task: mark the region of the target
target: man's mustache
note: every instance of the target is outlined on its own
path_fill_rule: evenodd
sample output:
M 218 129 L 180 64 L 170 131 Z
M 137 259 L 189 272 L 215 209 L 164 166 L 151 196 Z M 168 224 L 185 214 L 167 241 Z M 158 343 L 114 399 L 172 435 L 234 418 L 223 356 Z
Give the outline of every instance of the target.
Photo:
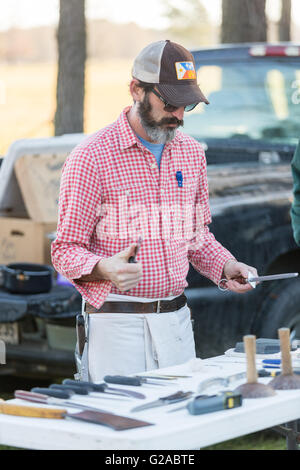
M 184 122 L 183 120 L 180 120 L 175 117 L 171 118 L 162 118 L 159 122 L 155 123 L 159 126 L 161 126 L 171 124 L 171 125 L 174 124 L 178 126 L 183 126 Z

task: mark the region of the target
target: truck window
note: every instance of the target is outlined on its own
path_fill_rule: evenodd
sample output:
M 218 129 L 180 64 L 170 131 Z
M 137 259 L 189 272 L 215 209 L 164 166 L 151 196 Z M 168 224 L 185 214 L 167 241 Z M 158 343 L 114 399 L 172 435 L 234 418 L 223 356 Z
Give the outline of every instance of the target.
M 184 125 L 184 131 L 198 139 L 212 138 L 231 139 L 270 139 L 280 142 L 295 140 L 296 142 L 300 134 L 300 63 L 290 59 L 265 59 L 260 58 L 239 63 L 232 61 L 223 64 L 201 65 L 198 69 L 198 83 L 210 102 L 209 105 L 201 104 L 196 107 L 194 111 L 185 114 Z

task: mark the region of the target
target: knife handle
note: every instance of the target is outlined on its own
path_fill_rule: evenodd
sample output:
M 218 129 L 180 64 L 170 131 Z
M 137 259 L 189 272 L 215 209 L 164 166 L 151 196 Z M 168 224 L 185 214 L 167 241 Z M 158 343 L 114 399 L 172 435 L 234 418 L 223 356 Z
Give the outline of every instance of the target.
M 69 379 L 65 379 L 63 382 L 63 384 L 77 387 L 81 387 L 81 389 L 85 389 L 89 391 L 102 392 L 104 392 L 107 387 L 107 385 L 105 384 L 95 384 L 91 382 L 85 381 L 80 381 Z
M 113 376 L 107 375 L 104 377 L 104 381 L 108 383 L 118 384 L 127 385 L 137 386 L 141 386 L 142 382 L 142 379 L 140 379 L 137 377 L 130 377 L 117 375 Z
M 48 396 L 44 394 L 37 393 L 20 390 L 16 390 L 14 393 L 15 398 L 23 399 L 24 400 L 34 402 L 47 404 L 48 402 Z
M 66 414 L 66 410 L 58 409 L 52 409 L 40 407 L 25 406 L 16 404 L 3 402 L 0 399 L 0 413 L 8 415 L 39 418 L 56 419 L 63 419 L 65 414 Z
M 69 397 L 73 396 L 75 394 L 83 395 L 87 395 L 89 393 L 85 391 L 78 387 L 78 388 L 75 387 L 70 385 L 58 384 L 51 384 L 49 388 L 52 390 L 59 390 L 64 391 L 67 393 L 69 393 Z
M 35 387 L 31 389 L 31 392 L 39 394 L 45 395 L 48 397 L 52 397 L 62 399 L 68 399 L 73 394 L 69 392 L 71 391 L 66 391 L 47 388 L 46 388 Z

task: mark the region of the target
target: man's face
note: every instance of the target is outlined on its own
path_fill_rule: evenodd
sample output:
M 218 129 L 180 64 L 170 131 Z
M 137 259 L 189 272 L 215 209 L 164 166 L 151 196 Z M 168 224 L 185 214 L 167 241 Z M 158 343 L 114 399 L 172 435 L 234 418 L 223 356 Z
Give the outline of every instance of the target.
M 176 129 L 184 124 L 183 119 L 183 107 L 171 113 L 164 110 L 164 105 L 152 92 L 146 92 L 143 100 L 138 102 L 138 113 L 142 125 L 149 138 L 154 142 L 164 144 L 170 141 L 175 137 Z

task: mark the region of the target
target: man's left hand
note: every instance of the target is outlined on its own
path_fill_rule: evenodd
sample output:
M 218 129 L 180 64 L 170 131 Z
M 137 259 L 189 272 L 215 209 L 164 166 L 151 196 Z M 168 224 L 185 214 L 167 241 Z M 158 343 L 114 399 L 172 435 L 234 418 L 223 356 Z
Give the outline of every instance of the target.
M 249 271 L 255 276 L 258 276 L 257 270 L 253 267 L 247 265 L 232 259 L 226 262 L 223 269 L 223 278 L 227 278 L 226 286 L 229 290 L 238 293 L 244 293 L 253 290 L 251 286 L 246 280 L 248 279 Z

